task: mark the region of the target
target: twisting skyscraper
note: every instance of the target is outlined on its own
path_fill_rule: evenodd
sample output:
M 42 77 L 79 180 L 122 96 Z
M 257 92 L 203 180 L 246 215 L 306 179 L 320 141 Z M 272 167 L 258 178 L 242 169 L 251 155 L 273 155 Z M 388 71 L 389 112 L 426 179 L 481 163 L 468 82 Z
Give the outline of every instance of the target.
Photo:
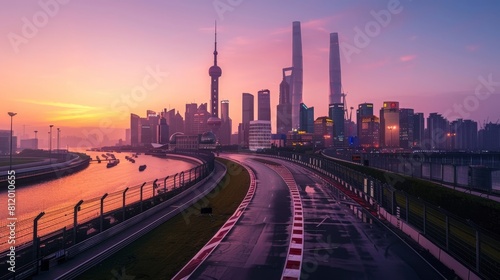
M 342 103 L 342 93 L 341 74 L 340 57 L 339 44 L 338 33 L 330 33 L 330 42 L 329 65 L 329 81 L 330 85 L 329 104 Z
M 302 102 L 303 82 L 303 62 L 302 51 L 301 28 L 299 20 L 292 23 L 292 81 L 290 87 L 291 96 L 292 102 L 292 124 L 293 128 L 298 128 L 300 121 L 300 103 Z

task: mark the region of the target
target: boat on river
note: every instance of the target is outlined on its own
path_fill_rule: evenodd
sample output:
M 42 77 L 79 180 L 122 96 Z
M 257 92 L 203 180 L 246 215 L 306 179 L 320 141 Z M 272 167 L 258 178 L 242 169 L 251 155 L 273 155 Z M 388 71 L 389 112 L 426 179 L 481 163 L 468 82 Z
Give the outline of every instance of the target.
M 144 171 L 145 170 L 147 166 L 145 165 L 140 165 L 139 167 L 139 171 Z

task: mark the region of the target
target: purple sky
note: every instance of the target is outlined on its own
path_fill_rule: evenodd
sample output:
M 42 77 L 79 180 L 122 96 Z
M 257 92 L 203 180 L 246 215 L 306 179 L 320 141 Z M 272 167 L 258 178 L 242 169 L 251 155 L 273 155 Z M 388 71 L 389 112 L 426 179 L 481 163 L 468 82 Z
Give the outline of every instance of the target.
M 469 1 L 442 1 L 438 2 L 408 1 L 190 1 L 73 1 L 42 0 L 38 1 L 8 1 L 0 11 L 0 59 L 3 71 L 0 77 L 1 107 L 0 129 L 8 129 L 9 122 L 8 111 L 17 112 L 14 129 L 19 132 L 25 125 L 27 131 L 48 130 L 48 124 L 63 127 L 99 127 L 111 133 L 128 127 L 130 112 L 145 116 L 147 110 L 178 109 L 182 115 L 187 102 L 209 102 L 210 79 L 207 72 L 213 61 L 213 24 L 217 19 L 219 64 L 223 72 L 220 82 L 220 99 L 229 99 L 234 132 L 241 119 L 241 94 L 246 91 L 255 95 L 259 89 L 270 88 L 273 132 L 282 68 L 291 66 L 291 39 L 292 21 L 302 21 L 304 72 L 303 101 L 310 107 L 315 106 L 315 117 L 327 115 L 328 91 L 328 52 L 330 32 L 338 32 L 341 44 L 341 59 L 343 86 L 349 108 L 363 102 L 374 103 L 377 115 L 383 101 L 396 100 L 404 108 L 413 108 L 427 117 L 430 112 L 447 113 L 448 119 L 467 118 L 476 120 L 481 125 L 485 119 L 495 122 L 500 118 L 498 107 L 500 103 L 500 32 L 500 2 L 482 0 L 480 5 Z

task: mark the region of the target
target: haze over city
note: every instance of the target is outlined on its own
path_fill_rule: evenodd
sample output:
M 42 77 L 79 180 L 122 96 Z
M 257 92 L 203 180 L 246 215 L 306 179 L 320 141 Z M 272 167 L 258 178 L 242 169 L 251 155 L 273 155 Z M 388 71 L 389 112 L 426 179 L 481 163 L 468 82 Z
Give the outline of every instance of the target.
M 25 1 L 6 3 L 0 13 L 2 20 L 0 31 L 4 39 L 0 41 L 0 57 L 4 70 L 0 81 L 2 94 L 1 111 L 18 113 L 14 120 L 14 136 L 31 135 L 35 129 L 46 135 L 49 123 L 62 128 L 64 136 L 85 137 L 98 131 L 115 140 L 126 137 L 124 130 L 130 125 L 130 113 L 144 115 L 147 110 L 177 109 L 183 116 L 186 103 L 209 103 L 210 79 L 206 70 L 212 63 L 214 20 L 218 26 L 218 63 L 223 70 L 219 83 L 219 100 L 229 100 L 234 133 L 241 120 L 241 93 L 246 92 L 255 94 L 263 88 L 271 91 L 271 121 L 274 133 L 281 69 L 291 65 L 292 21 L 301 21 L 304 69 L 303 103 L 315 108 L 315 117 L 328 115 L 327 101 L 329 92 L 328 69 L 329 34 L 337 31 L 341 47 L 342 83 L 349 107 L 365 102 L 373 103 L 377 112 L 386 100 L 399 101 L 401 107 L 413 108 L 427 116 L 432 112 L 448 114 L 450 120 L 461 118 L 473 119 L 481 126 L 485 120 L 496 122 L 500 116 L 495 105 L 500 104 L 499 90 L 498 51 L 500 44 L 496 29 L 500 24 L 498 16 L 500 5 L 494 1 L 486 1 L 474 6 L 467 1 L 450 1 L 432 4 L 413 1 L 342 2 L 334 1 L 303 2 L 299 1 L 151 1 L 145 2 L 121 1 L 119 6 L 112 2 L 48 1 Z M 478 86 L 488 95 L 483 99 L 472 98 Z M 6 116 L 0 120 L 0 128 L 7 129 L 10 119 Z M 148 88 L 139 96 L 137 87 Z

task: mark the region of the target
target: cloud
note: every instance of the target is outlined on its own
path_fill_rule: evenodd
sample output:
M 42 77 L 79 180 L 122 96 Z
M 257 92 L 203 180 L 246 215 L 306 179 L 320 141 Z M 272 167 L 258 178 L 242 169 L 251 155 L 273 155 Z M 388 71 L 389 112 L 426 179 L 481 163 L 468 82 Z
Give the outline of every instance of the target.
M 409 62 L 415 59 L 416 59 L 416 55 L 412 54 L 413 55 L 408 55 L 402 56 L 398 59 L 402 62 Z
M 91 110 L 98 109 L 100 108 L 83 105 L 68 103 L 59 102 L 43 101 L 27 99 L 19 99 L 16 101 L 27 103 L 38 105 L 41 105 L 55 107 L 73 109 L 86 109 Z
M 78 104 L 58 102 L 46 101 L 35 100 L 29 99 L 20 99 L 16 101 L 43 106 L 51 107 L 53 108 L 45 110 L 47 117 L 47 121 L 87 121 L 90 119 L 95 119 L 104 117 L 105 114 L 101 108 Z

